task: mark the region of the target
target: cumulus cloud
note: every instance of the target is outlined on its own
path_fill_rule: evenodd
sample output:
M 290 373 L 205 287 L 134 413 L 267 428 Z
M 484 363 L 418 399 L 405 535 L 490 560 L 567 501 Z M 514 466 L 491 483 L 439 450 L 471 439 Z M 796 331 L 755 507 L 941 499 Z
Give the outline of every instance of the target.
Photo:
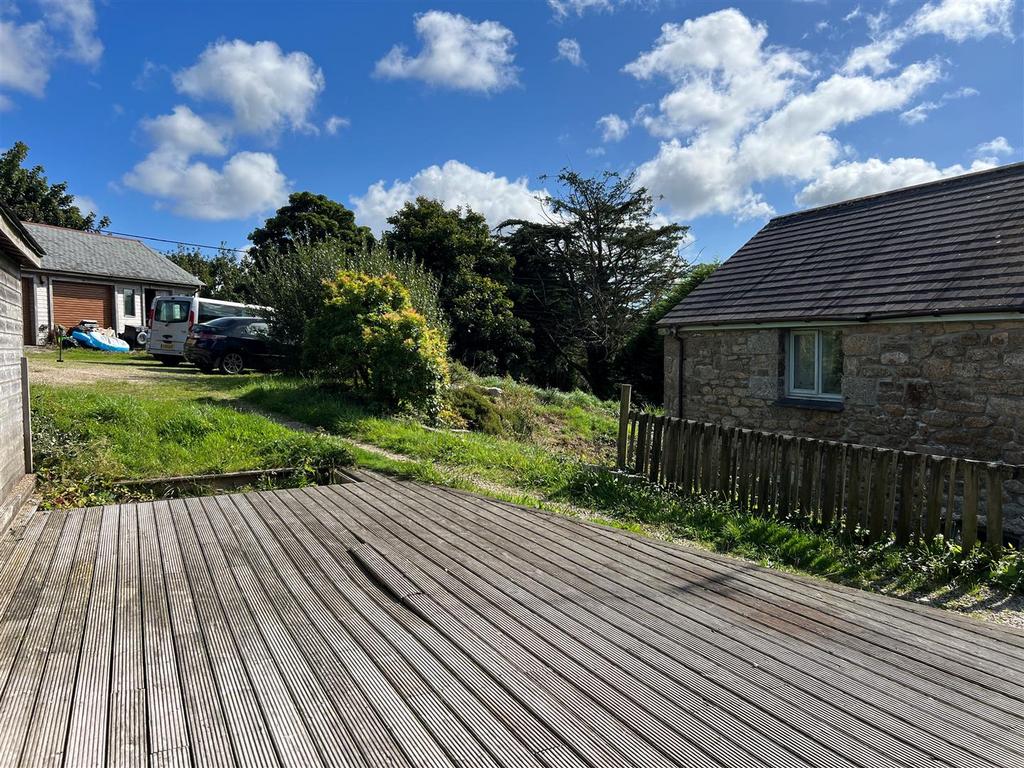
M 621 140 L 628 134 L 629 128 L 629 124 L 622 118 L 618 115 L 613 113 L 602 116 L 596 122 L 597 127 L 601 130 L 603 142 L 617 142 Z
M 66 32 L 70 43 L 64 52 L 67 56 L 86 64 L 96 64 L 100 59 L 104 50 L 103 45 L 96 35 L 97 22 L 95 9 L 91 0 L 39 0 L 50 27 Z
M 329 135 L 336 135 L 340 129 L 347 128 L 351 123 L 349 118 L 333 115 L 332 114 L 325 122 L 324 128 Z
M 633 120 L 662 141 L 656 155 L 637 167 L 637 182 L 659 195 L 674 218 L 688 219 L 707 214 L 725 214 L 739 219 L 764 217 L 774 212 L 760 191 L 763 184 L 781 181 L 801 184 L 798 202 L 808 204 L 843 194 L 861 194 L 963 171 L 961 166 L 942 168 L 918 158 L 850 162 L 854 149 L 840 142 L 834 134 L 843 127 L 886 112 L 902 113 L 904 122 L 921 121 L 932 110 L 950 100 L 976 94 L 968 87 L 922 103 L 920 95 L 945 76 L 940 59 L 914 62 L 897 69 L 887 59 L 901 44 L 861 52 L 861 63 L 850 67 L 850 59 L 836 71 L 810 71 L 808 53 L 770 44 L 766 25 L 754 23 L 736 9 L 727 9 L 675 24 L 665 24 L 653 45 L 624 68 L 637 79 L 667 81 L 667 91 L 656 106 L 646 105 L 638 110 Z M 868 17 L 869 27 L 881 36 L 885 18 Z
M 325 83 L 323 73 L 308 55 L 302 52 L 284 53 L 274 41 L 251 43 L 240 40 L 222 40 L 208 46 L 194 65 L 174 74 L 174 83 L 179 92 L 197 99 L 217 101 L 230 106 L 237 130 L 250 133 L 274 133 L 286 126 L 296 129 L 310 129 L 309 115 Z
M 399 79 L 417 79 L 436 86 L 489 93 L 502 90 L 517 84 L 517 70 L 514 64 L 515 37 L 509 29 L 495 21 L 473 22 L 462 15 L 432 10 L 415 17 L 415 31 L 422 42 L 422 48 L 417 56 L 409 56 L 403 46 L 397 45 L 375 65 L 375 74 L 380 77 Z
M 449 207 L 468 206 L 485 216 L 489 224 L 493 227 L 510 218 L 541 220 L 542 208 L 536 197 L 545 191 L 531 189 L 525 177 L 513 180 L 488 172 L 481 171 L 456 160 L 450 160 L 441 165 L 432 165 L 420 171 L 407 180 L 396 180 L 389 184 L 382 180 L 371 185 L 363 195 L 351 197 L 357 220 L 378 232 L 385 228 L 387 219 L 406 202 L 421 196 L 442 200 Z
M 126 186 L 157 198 L 176 213 L 193 218 L 212 220 L 243 218 L 278 206 L 287 197 L 287 183 L 273 156 L 267 153 L 239 152 L 228 159 L 219 170 L 192 158 L 196 155 L 227 155 L 226 130 L 207 121 L 187 107 L 178 105 L 170 114 L 144 120 L 142 126 L 155 148 L 122 179 Z
M 171 152 L 154 151 L 123 178 L 127 186 L 160 199 L 177 214 L 203 220 L 219 220 L 244 218 L 279 207 L 287 197 L 287 183 L 272 154 L 244 151 L 231 156 L 219 170 L 199 161 L 193 161 Z
M 583 66 L 585 63 L 582 56 L 580 44 L 575 39 L 569 38 L 563 38 L 557 42 L 558 59 L 564 60 L 577 67 Z
M 982 143 L 974 148 L 974 155 L 979 161 L 993 165 L 998 164 L 1002 158 L 1013 155 L 1016 151 L 1004 136 L 998 136 L 990 141 Z
M 969 39 L 980 39 L 995 34 L 1012 36 L 1011 19 L 1014 0 L 939 0 L 939 2 L 926 2 L 901 24 L 891 29 L 885 29 L 887 17 L 880 15 L 872 26 L 875 37 L 871 42 L 852 50 L 844 66 L 844 71 L 852 73 L 864 71 L 880 74 L 895 67 L 890 57 L 909 41 L 922 35 L 935 34 L 955 42 L 963 42 Z
M 653 47 L 625 67 L 626 72 L 644 81 L 659 76 L 671 81 L 673 88 L 660 102 L 658 114 L 642 116 L 642 123 L 655 135 L 667 137 L 694 131 L 711 132 L 729 136 L 742 129 L 753 118 L 783 101 L 792 90 L 797 79 L 808 74 L 799 53 L 764 46 L 768 29 L 763 25 L 753 25 L 739 10 L 728 9 L 677 24 L 665 24 Z
M 37 97 L 42 96 L 50 75 L 49 61 L 37 52 L 44 51 L 49 41 L 49 37 L 41 21 L 19 25 L 13 22 L 0 20 L 0 88 L 20 91 Z
M 36 97 L 43 97 L 52 70 L 59 59 L 66 58 L 89 65 L 97 64 L 103 52 L 103 46 L 96 34 L 96 16 L 92 0 L 39 0 L 41 15 L 38 19 L 20 24 L 10 19 L 0 19 L 0 91 L 16 91 Z M 11 108 L 14 104 L 8 95 L 0 92 L 0 110 Z
M 801 190 L 796 199 L 801 206 L 817 206 L 878 193 L 916 184 L 920 184 L 991 167 L 991 163 L 976 161 L 968 168 L 958 164 L 941 169 L 934 163 L 918 158 L 893 158 L 887 161 L 873 158 L 866 161 L 844 163 L 831 168 Z

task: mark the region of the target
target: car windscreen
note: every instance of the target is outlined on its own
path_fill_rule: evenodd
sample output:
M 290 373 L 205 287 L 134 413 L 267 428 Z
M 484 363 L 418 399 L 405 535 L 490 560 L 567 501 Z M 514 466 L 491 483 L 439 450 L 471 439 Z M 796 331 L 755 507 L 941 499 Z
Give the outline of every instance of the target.
M 158 322 L 167 323 L 178 323 L 185 322 L 188 318 L 191 304 L 191 300 L 186 299 L 174 300 L 166 299 L 168 300 L 158 300 L 156 306 L 154 314 L 154 320 Z
M 248 318 L 244 317 L 233 316 L 229 317 L 222 317 L 204 322 L 203 325 L 214 329 L 225 330 L 233 328 L 248 322 Z
M 206 323 L 217 319 L 231 317 L 250 317 L 255 316 L 255 312 L 244 306 L 235 306 L 225 305 L 199 300 L 199 314 L 198 321 L 202 323 Z

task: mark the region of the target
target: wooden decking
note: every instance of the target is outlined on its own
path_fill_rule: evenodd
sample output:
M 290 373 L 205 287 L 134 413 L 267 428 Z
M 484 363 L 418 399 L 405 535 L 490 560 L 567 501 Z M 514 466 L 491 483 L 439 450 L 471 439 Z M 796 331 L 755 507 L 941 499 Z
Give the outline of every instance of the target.
M 1 765 L 360 766 L 656 767 L 683 766 L 1024 766 L 1024 636 L 950 615 L 452 491 L 410 484 L 374 483 L 32 514 L 0 539 L 0 757 Z

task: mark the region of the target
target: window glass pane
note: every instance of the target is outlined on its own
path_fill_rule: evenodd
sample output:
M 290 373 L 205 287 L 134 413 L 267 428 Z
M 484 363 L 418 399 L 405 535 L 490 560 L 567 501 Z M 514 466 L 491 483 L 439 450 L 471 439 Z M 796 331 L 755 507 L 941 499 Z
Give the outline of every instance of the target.
M 800 334 L 792 334 L 791 339 L 793 352 L 792 375 L 791 389 L 798 390 L 815 391 L 815 335 L 811 333 L 802 333 Z
M 842 343 L 841 332 L 836 330 L 821 330 L 820 334 L 821 352 L 821 386 L 823 394 L 841 395 L 841 389 L 843 366 Z
M 125 316 L 135 316 L 135 294 L 133 290 L 129 289 L 125 289 L 123 292 L 123 308 Z
M 155 312 L 155 321 L 166 323 L 171 323 L 186 322 L 191 304 L 190 300 L 159 300 Z

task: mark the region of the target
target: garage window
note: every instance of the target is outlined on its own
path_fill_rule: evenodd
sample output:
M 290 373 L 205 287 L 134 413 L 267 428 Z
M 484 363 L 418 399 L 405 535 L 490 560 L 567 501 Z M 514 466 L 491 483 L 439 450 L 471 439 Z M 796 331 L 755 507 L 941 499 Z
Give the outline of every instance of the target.
M 840 400 L 842 396 L 842 381 L 843 361 L 840 331 L 828 329 L 802 329 L 789 331 L 787 349 L 787 394 L 792 397 Z
M 123 289 L 123 312 L 126 317 L 134 317 L 136 314 L 136 295 L 134 289 Z

